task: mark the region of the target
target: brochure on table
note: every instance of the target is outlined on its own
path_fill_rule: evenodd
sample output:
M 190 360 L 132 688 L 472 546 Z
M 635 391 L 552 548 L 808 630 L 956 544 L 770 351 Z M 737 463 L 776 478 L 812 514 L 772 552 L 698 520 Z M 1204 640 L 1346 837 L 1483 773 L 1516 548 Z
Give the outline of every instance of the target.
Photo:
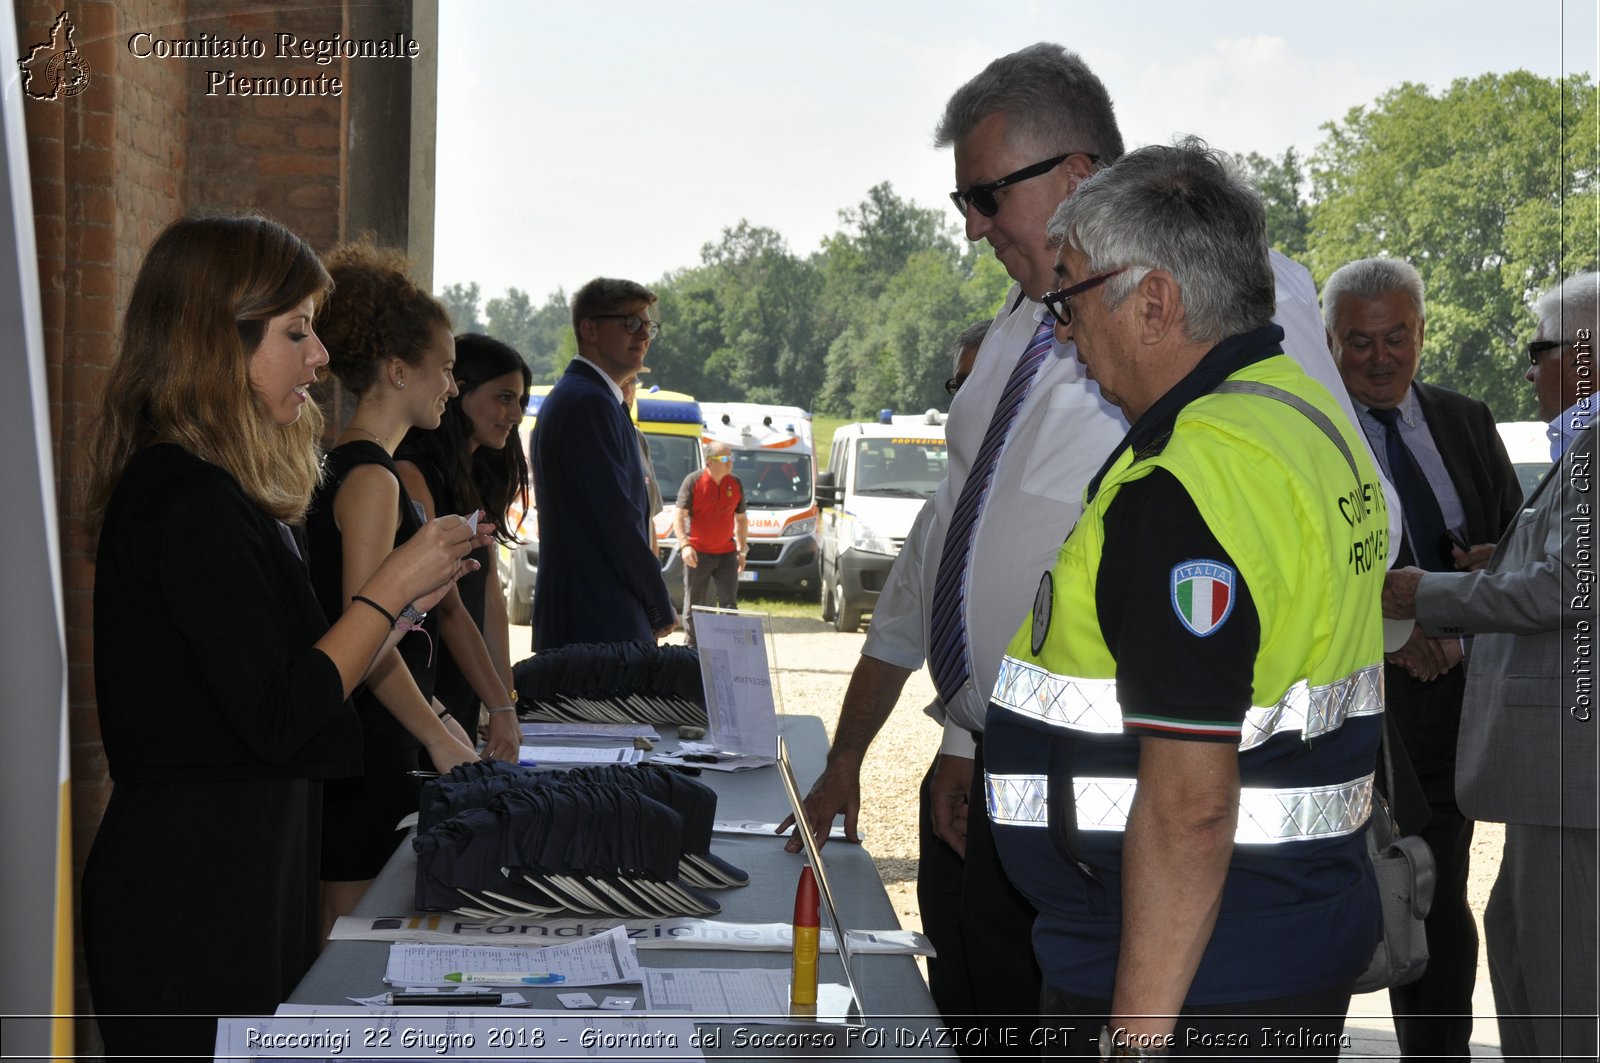
M 773 678 L 768 615 L 697 607 L 693 609 L 696 641 L 708 718 L 708 735 L 705 744 L 682 742 L 677 752 L 653 758 L 664 762 L 688 764 L 710 770 L 735 771 L 775 764 L 778 738 L 776 689 Z

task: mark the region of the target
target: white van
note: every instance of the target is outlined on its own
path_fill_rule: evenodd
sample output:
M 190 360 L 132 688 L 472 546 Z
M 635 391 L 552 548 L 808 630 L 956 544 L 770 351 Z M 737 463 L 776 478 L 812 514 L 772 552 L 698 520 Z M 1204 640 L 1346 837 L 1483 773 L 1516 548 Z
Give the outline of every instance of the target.
M 859 423 L 844 425 L 834 434 L 828 470 L 818 475 L 817 497 L 822 509 L 821 617 L 845 633 L 857 630 L 864 612 L 870 612 L 921 507 L 945 477 L 948 461 L 942 415 L 931 411 L 926 415 L 892 417 L 888 423 Z
M 1550 454 L 1550 445 L 1546 423 L 1537 421 L 1499 423 L 1496 427 L 1519 478 L 1524 498 L 1530 495 L 1553 463 Z
M 732 448 L 733 470 L 743 488 L 747 509 L 749 551 L 740 581 L 767 590 L 790 592 L 814 592 L 819 583 L 820 537 L 815 496 L 815 461 L 811 415 L 799 407 L 744 403 L 700 402 L 704 443 L 721 442 Z M 666 577 L 672 582 L 674 574 L 669 570 Z

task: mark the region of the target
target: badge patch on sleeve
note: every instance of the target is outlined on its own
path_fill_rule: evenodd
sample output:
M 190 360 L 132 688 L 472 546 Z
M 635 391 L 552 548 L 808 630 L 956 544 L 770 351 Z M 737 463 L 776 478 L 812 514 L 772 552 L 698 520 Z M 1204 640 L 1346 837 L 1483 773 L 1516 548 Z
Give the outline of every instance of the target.
M 1207 637 L 1221 627 L 1231 613 L 1234 604 L 1237 573 L 1233 566 L 1210 560 L 1196 560 L 1174 566 L 1171 573 L 1171 594 L 1174 611 L 1185 627 L 1198 637 Z
M 1041 579 L 1034 599 L 1032 616 L 1031 647 L 1033 656 L 1038 657 L 1041 653 L 1050 628 L 1053 608 L 1053 577 L 1051 571 L 1046 570 Z

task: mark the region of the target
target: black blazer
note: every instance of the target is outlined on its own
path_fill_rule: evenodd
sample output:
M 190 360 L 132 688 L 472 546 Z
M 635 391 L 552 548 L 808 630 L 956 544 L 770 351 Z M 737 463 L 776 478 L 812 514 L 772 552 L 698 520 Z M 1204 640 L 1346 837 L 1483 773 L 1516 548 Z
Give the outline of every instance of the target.
M 535 651 L 581 642 L 654 641 L 653 632 L 670 625 L 675 615 L 648 531 L 649 501 L 635 426 L 598 371 L 574 359 L 540 407 L 532 435 L 531 456 L 539 525 L 540 553 L 533 605 Z
M 1445 388 L 1418 382 L 1413 385 L 1430 433 L 1464 510 L 1466 538 L 1470 544 L 1496 543 L 1520 511 L 1523 492 L 1499 434 L 1492 413 L 1485 403 Z M 1386 705 L 1428 799 L 1432 803 L 1453 802 L 1456 750 L 1466 670 L 1462 665 L 1431 682 L 1418 682 L 1402 666 L 1388 665 L 1385 670 Z M 1425 810 L 1396 808 L 1401 821 L 1409 831 L 1428 817 Z

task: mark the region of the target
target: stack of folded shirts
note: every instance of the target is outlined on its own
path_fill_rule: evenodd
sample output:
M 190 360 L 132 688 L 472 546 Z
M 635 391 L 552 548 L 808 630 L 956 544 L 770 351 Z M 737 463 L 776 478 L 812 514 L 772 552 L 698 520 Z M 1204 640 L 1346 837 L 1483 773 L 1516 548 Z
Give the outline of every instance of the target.
M 709 852 L 716 797 L 707 787 L 676 772 L 655 766 L 616 766 L 563 773 L 534 772 L 498 763 L 467 764 L 425 787 L 415 846 L 418 854 L 415 906 L 420 910 L 451 909 L 474 918 L 569 914 L 651 918 L 675 915 L 715 915 L 721 906 L 700 890 L 746 883 L 749 876 Z
M 628 642 L 621 643 L 573 644 L 546 650 L 513 666 L 519 714 L 523 719 L 562 722 L 647 723 L 707 726 L 707 720 L 698 656 L 687 647 Z

